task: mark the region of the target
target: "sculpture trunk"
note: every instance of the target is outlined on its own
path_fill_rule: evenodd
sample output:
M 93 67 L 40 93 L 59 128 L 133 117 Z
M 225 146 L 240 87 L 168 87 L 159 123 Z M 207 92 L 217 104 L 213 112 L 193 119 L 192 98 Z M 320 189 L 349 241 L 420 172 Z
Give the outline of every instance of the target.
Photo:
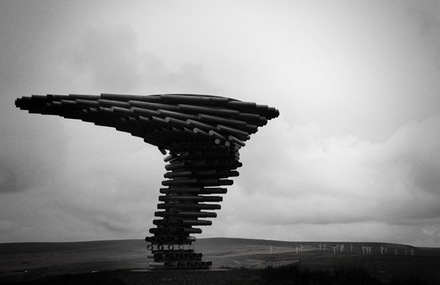
M 236 169 L 242 165 L 238 160 L 237 152 L 233 148 L 227 149 L 213 145 L 201 150 L 194 151 L 188 150 L 172 154 L 164 159 L 170 163 L 166 165 L 167 173 L 163 176 L 168 179 L 161 183 L 168 188 L 161 188 L 160 192 L 165 195 L 159 196 L 158 208 L 165 210 L 156 212 L 154 216 L 162 218 L 152 221 L 156 227 L 149 230 L 154 236 L 147 237 L 146 241 L 151 243 L 151 247 L 153 251 L 154 261 L 166 268 L 204 268 L 209 267 L 211 263 L 201 261 L 202 254 L 195 254 L 190 245 L 196 239 L 191 234 L 201 233 L 201 229 L 194 227 L 203 226 L 208 226 L 213 223 L 205 218 L 214 218 L 218 215 L 211 211 L 220 209 L 221 196 L 213 196 L 213 194 L 224 194 L 228 190 L 218 186 L 231 185 L 232 181 L 229 176 L 238 176 Z M 181 247 L 180 254 L 175 255 L 172 249 Z M 184 148 L 183 145 L 177 148 Z M 166 244 L 166 249 L 162 247 Z

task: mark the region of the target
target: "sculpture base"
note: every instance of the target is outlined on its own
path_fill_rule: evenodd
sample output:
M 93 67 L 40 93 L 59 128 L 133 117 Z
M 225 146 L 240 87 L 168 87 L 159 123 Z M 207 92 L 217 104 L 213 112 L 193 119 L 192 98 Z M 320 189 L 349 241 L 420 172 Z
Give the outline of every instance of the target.
M 152 262 L 148 265 L 153 269 L 165 270 L 172 269 L 170 270 L 183 269 L 208 269 L 212 266 L 212 262 L 208 261 L 209 262 L 202 261 L 202 253 L 196 253 L 191 249 L 186 250 L 156 250 L 152 251 L 154 258 L 154 262 Z

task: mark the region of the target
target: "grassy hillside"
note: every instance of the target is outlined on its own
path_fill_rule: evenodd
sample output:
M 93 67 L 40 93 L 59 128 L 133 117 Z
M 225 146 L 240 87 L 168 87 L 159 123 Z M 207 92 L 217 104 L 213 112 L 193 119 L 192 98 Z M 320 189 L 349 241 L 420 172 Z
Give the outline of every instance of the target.
M 318 242 L 291 242 L 263 240 L 220 238 L 199 239 L 195 244 L 195 250 L 204 254 L 204 260 L 213 262 L 213 268 L 230 268 L 244 270 L 274 268 L 301 264 L 301 268 L 321 272 L 334 273 L 337 268 L 347 268 L 354 267 L 363 269 L 379 280 L 388 282 L 397 276 L 420 276 L 428 280 L 440 280 L 440 248 L 416 248 L 408 245 L 377 243 L 369 243 L 327 242 L 325 250 L 322 241 L 320 250 Z M 11 276 L 36 277 L 44 275 L 71 274 L 98 272 L 125 269 L 147 269 L 150 261 L 147 257 L 148 251 L 144 240 L 118 240 L 116 241 L 104 241 L 61 243 L 22 243 L 0 244 L 0 278 L 7 278 Z M 362 246 L 371 248 L 371 253 L 363 252 Z M 336 244 L 340 245 L 336 250 Z

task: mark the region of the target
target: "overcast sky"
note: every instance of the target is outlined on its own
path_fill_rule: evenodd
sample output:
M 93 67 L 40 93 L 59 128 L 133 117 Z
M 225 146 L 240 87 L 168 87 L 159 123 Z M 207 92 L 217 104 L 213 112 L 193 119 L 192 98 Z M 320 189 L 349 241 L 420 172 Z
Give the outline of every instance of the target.
M 83 94 L 118 93 L 135 94 L 186 93 L 220 95 L 277 107 L 282 114 L 258 131 L 241 151 L 243 166 L 226 194 L 217 218 L 196 237 L 238 237 L 301 241 L 364 241 L 395 242 L 421 246 L 440 246 L 440 6 L 438 1 L 171 1 L 0 1 L 0 242 L 61 241 L 142 238 L 149 234 L 165 169 L 162 155 L 156 148 L 128 134 L 84 122 L 28 113 L 15 108 L 14 99 L 35 94 Z

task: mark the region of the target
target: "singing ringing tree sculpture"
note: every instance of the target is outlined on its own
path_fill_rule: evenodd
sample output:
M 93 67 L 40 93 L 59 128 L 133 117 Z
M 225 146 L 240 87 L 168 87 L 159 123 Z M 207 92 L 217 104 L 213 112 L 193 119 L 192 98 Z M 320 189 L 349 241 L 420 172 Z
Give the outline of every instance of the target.
M 222 186 L 232 185 L 233 181 L 228 178 L 238 176 L 237 168 L 243 166 L 239 161 L 239 150 L 256 130 L 280 114 L 275 108 L 218 96 L 173 94 L 141 96 L 112 94 L 102 94 L 97 96 L 73 94 L 69 95 L 34 95 L 30 97 L 23 97 L 16 100 L 16 106 L 31 113 L 54 115 L 91 122 L 96 125 L 113 127 L 120 131 L 128 132 L 135 136 L 143 138 L 145 142 L 157 146 L 165 156 L 166 171 L 160 192 L 158 210 L 154 215 L 159 218 L 152 221 L 155 226 L 150 229 L 151 236 L 145 238 L 155 260 L 149 266 L 164 269 L 177 269 L 210 268 L 211 262 L 202 261 L 202 254 L 194 252 L 192 245 L 196 238 L 190 234 L 200 234 L 202 230 L 196 226 L 208 226 L 213 223 L 205 218 L 216 218 L 216 213 L 212 210 L 219 210 L 222 199 L 218 194 L 225 194 L 228 190 Z

